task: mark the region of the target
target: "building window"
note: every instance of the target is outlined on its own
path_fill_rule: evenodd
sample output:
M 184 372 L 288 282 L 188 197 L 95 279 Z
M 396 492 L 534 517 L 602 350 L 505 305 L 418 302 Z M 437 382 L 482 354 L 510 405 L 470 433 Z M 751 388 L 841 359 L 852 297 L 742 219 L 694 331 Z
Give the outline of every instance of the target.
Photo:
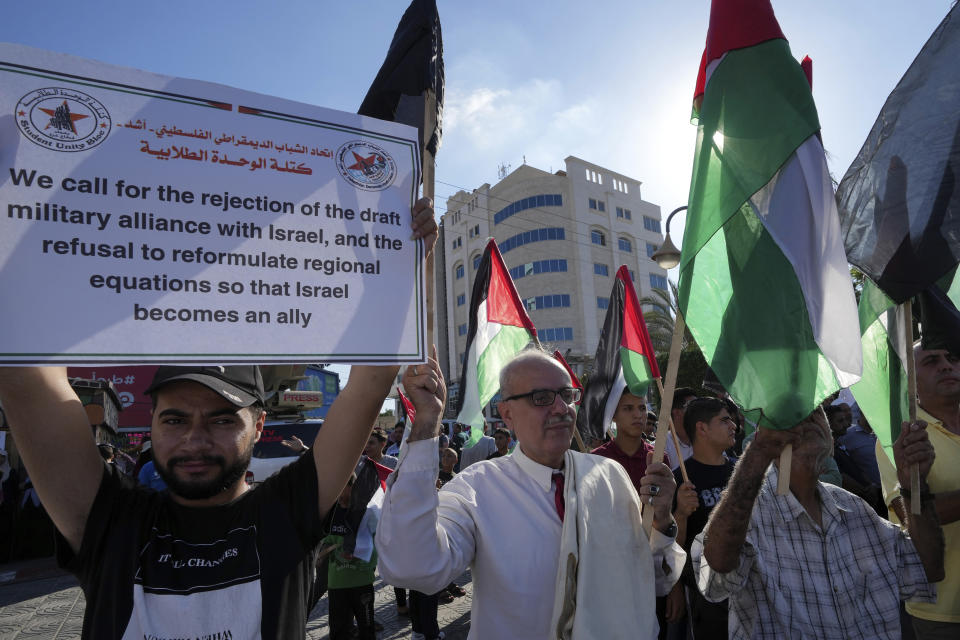
M 554 294 L 552 295 L 538 296 L 527 298 L 525 301 L 528 310 L 532 311 L 542 309 L 570 307 L 570 298 L 569 294 Z
M 569 327 L 563 327 L 561 328 L 550 328 L 538 329 L 538 334 L 542 341 L 548 342 L 573 341 L 573 329 Z
M 462 247 L 462 237 L 459 236 L 453 240 L 452 245 L 452 249 L 455 250 L 461 247 Z
M 567 272 L 567 259 L 549 259 L 547 260 L 536 261 L 520 265 L 509 270 L 511 277 L 515 280 L 522 278 L 528 275 L 553 272 Z
M 588 205 L 589 209 L 594 210 L 598 208 L 597 204 L 597 200 L 593 198 L 589 198 L 588 201 Z
M 473 257 L 473 269 L 476 270 L 478 269 L 482 256 L 482 254 L 479 254 Z
M 456 302 L 457 306 L 463 306 L 465 303 L 465 294 L 459 294 L 458 296 L 457 294 Z
M 609 297 L 597 297 L 597 305 L 599 309 L 604 310 L 608 309 L 610 300 Z
M 467 334 L 467 331 L 468 327 L 467 323 L 463 323 L 463 324 L 458 325 L 457 329 L 458 333 L 458 336 L 463 336 Z
M 666 277 L 659 275 L 651 273 L 649 277 L 651 287 L 654 288 L 665 290 L 667 289 L 667 281 Z
M 609 276 L 609 269 L 608 265 L 600 263 L 594 263 L 594 271 L 595 275 L 604 276 Z
M 658 246 L 654 244 L 647 242 L 646 245 L 646 249 L 647 257 L 651 258 L 657 250 Z
M 615 212 L 616 210 L 616 217 L 619 218 L 624 218 L 624 209 L 621 207 L 616 207 Z
M 633 251 L 631 242 L 628 238 L 618 237 L 618 247 L 620 251 L 630 253 Z
M 597 203 L 597 207 L 598 211 L 603 212 L 605 212 L 605 202 L 601 200 L 600 199 Z
M 605 236 L 602 232 L 595 230 L 591 230 L 591 242 L 596 245 L 605 246 L 606 244 Z
M 629 272 L 631 279 L 632 282 L 636 282 L 636 278 L 635 271 L 633 270 L 629 270 Z
M 460 264 L 455 267 L 455 279 L 459 279 L 463 278 L 465 270 L 464 269 L 464 265 Z
M 522 211 L 533 208 L 538 208 L 548 206 L 554 206 L 559 207 L 563 205 L 562 194 L 540 194 L 518 200 L 504 207 L 494 215 L 494 224 L 498 224 L 504 220 Z M 477 234 L 479 234 L 479 226 L 477 226 Z
M 632 220 L 632 215 L 631 210 L 627 209 L 624 209 L 624 216 L 626 220 Z
M 661 230 L 660 221 L 647 216 L 643 216 L 643 223 L 646 230 L 655 232 L 660 234 Z
M 507 239 L 498 245 L 502 254 L 516 248 L 529 243 L 550 240 L 565 240 L 565 230 L 561 227 L 550 227 L 531 230 L 518 234 Z

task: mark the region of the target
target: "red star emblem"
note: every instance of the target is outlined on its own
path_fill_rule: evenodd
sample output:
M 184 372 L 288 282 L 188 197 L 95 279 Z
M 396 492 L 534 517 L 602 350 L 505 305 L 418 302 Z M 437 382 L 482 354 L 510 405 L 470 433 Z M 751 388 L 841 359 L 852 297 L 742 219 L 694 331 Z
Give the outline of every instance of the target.
M 365 158 L 355 152 L 352 152 L 355 158 L 356 163 L 348 167 L 348 169 L 353 170 L 363 171 L 374 166 L 377 155 L 376 153 L 372 154 L 368 157 Z
M 26 112 L 22 110 L 20 110 L 17 115 L 22 117 L 26 115 Z
M 74 134 L 78 134 L 73 123 L 79 120 L 89 117 L 89 115 L 70 113 L 71 127 Z M 47 114 L 52 118 L 55 116 L 55 110 L 40 108 L 40 110 Z M 64 100 L 63 105 L 67 106 L 66 100 Z M 49 123 L 45 129 L 49 128 Z

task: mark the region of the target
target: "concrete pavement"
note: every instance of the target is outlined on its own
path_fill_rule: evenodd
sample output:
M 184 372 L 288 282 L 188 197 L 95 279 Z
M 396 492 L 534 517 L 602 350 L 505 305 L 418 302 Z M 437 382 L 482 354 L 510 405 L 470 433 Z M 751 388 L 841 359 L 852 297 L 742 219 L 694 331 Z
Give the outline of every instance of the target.
M 0 640 L 74 640 L 80 638 L 85 601 L 74 577 L 62 573 L 37 570 L 0 586 Z M 393 589 L 378 579 L 375 585 L 375 618 L 384 625 L 384 629 L 378 636 L 379 640 L 408 639 L 411 635 L 409 618 L 397 616 Z M 467 591 L 467 595 L 439 607 L 438 618 L 440 629 L 446 633 L 447 640 L 464 640 L 469 630 L 470 609 L 472 586 L 469 572 L 456 581 Z M 312 612 L 307 623 L 307 636 L 309 640 L 320 640 L 328 638 L 327 612 L 327 598 L 323 597 Z

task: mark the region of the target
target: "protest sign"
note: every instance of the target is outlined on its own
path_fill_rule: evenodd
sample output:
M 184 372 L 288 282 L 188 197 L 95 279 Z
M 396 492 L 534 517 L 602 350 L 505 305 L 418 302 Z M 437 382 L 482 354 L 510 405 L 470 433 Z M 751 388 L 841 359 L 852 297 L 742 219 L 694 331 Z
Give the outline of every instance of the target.
M 94 364 L 133 362 L 277 363 L 310 362 L 389 363 L 425 360 L 422 243 L 411 241 L 410 214 L 419 183 L 418 131 L 409 127 L 202 82 L 156 75 L 15 45 L 0 45 L 0 297 L 4 302 L 0 347 L 0 362 Z

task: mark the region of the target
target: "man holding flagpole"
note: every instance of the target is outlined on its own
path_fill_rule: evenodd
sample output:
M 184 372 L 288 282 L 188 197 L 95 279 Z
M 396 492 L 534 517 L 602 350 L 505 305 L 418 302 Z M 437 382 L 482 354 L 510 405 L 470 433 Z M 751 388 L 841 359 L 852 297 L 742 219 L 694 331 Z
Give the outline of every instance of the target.
M 818 637 L 822 640 L 888 639 L 901 638 L 900 599 L 914 598 L 928 602 L 936 600 L 935 582 L 943 578 L 943 534 L 925 480 L 935 456 L 924 425 L 905 423 L 894 448 L 900 482 L 909 485 L 910 467 L 918 463 L 925 494 L 921 515 L 908 517 L 907 532 L 880 517 L 863 501 L 843 489 L 817 481 L 822 460 L 831 454 L 832 440 L 823 409 L 818 409 L 792 429 L 779 431 L 761 427 L 739 462 L 703 533 L 696 538 L 690 552 L 697 584 L 707 601 L 718 602 L 729 597 L 729 637 L 778 640 L 782 638 Z M 777 494 L 780 452 L 788 443 L 794 446 L 787 495 Z
M 436 491 L 437 470 L 436 443 L 445 396 L 444 382 L 437 361 L 407 369 L 402 382 L 417 410 L 408 444 L 391 479 L 379 528 L 380 573 L 386 581 L 429 592 L 439 590 L 470 566 L 474 582 L 470 638 L 655 638 L 657 634 L 654 596 L 667 593 L 677 580 L 686 555 L 675 542 L 676 528 L 671 512 L 675 483 L 666 464 L 649 464 L 638 495 L 625 471 L 613 461 L 569 450 L 580 393 L 561 363 L 539 350 L 526 350 L 506 364 L 500 372 L 500 414 L 519 441 L 512 455 L 475 464 Z M 655 511 L 654 528 L 649 540 L 642 529 L 641 500 Z

